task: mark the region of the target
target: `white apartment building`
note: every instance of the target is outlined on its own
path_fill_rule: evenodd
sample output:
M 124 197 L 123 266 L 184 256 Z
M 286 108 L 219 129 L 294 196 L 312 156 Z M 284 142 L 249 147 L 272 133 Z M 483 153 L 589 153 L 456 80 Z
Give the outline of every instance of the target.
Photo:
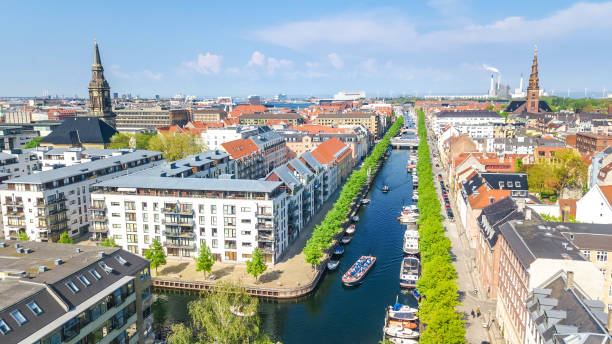
M 0 153 L 0 182 L 9 179 L 16 178 L 38 172 L 40 169 L 37 156 L 31 152 L 33 149 L 15 149 L 11 150 L 5 150 Z
M 210 128 L 205 131 L 201 133 L 202 143 L 210 150 L 216 150 L 221 148 L 221 144 L 239 139 L 243 139 L 257 133 L 257 128 L 253 127 L 248 127 L 239 126 L 235 127 L 215 128 Z
M 287 225 L 287 194 L 281 187 L 282 183 L 270 181 L 198 178 L 179 178 L 155 176 L 145 172 L 98 183 L 92 195 L 92 215 L 94 222 L 93 230 L 99 237 L 99 241 L 111 236 L 119 245 L 134 253 L 143 254 L 154 240 L 160 240 L 169 257 L 193 259 L 202 245 L 207 245 L 218 261 L 243 262 L 251 259 L 252 250 L 258 247 L 263 251 L 265 262 L 274 264 L 288 246 Z
M 42 171 L 46 171 L 58 168 L 84 163 L 90 162 L 94 160 L 102 159 L 114 156 L 119 156 L 131 150 L 129 149 L 87 149 L 82 147 L 56 148 L 46 146 L 44 147 L 38 147 L 32 150 L 32 151 L 38 158 L 40 166 Z
M 442 111 L 435 114 L 433 118 L 433 129 L 436 134 L 440 134 L 445 127 L 449 125 L 474 139 L 494 137 L 494 127 L 505 123 L 505 119 L 496 113 L 491 111 L 459 111 L 455 112 L 451 111 Z
M 162 153 L 143 150 L 124 151 L 122 155 L 24 176 L 5 181 L 0 190 L 0 201 L 2 209 L 5 238 L 17 239 L 20 232 L 24 232 L 33 240 L 40 241 L 57 240 L 62 232 L 67 231 L 72 238 L 87 232 L 91 223 L 88 213 L 88 207 L 91 202 L 89 197 L 91 188 L 96 183 L 149 168 L 162 163 Z

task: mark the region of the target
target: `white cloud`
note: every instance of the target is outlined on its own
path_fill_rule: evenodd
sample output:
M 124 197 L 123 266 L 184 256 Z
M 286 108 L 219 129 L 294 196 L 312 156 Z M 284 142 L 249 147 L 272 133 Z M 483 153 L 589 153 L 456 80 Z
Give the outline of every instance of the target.
M 270 57 L 267 60 L 267 69 L 270 74 L 274 73 L 278 70 L 287 70 L 292 69 L 293 65 L 293 62 L 289 60 L 285 59 L 277 59 Z
M 192 69 L 201 74 L 217 74 L 221 71 L 221 67 L 223 56 L 211 54 L 210 52 L 207 52 L 206 55 L 198 54 L 197 59 L 194 61 L 183 62 L 183 66 Z
M 418 30 L 408 16 L 389 11 L 377 11 L 357 14 L 349 13 L 312 20 L 296 21 L 269 27 L 256 31 L 252 35 L 255 39 L 277 45 L 299 50 L 306 50 L 334 46 L 355 46 L 362 50 L 376 50 L 382 48 L 390 48 L 400 50 L 423 49 L 443 49 L 448 46 L 488 43 L 534 42 L 559 38 L 566 39 L 573 36 L 586 34 L 590 37 L 609 37 L 612 27 L 612 2 L 598 3 L 587 3 L 581 2 L 538 19 L 530 19 L 514 16 L 490 23 L 477 25 L 469 24 L 454 28 L 427 32 Z M 442 7 L 450 0 L 432 0 L 429 5 Z
M 330 53 L 329 55 L 328 53 L 328 58 L 331 64 L 335 69 L 339 69 L 343 67 L 344 66 L 344 62 L 342 58 L 336 53 Z
M 145 70 L 141 72 L 126 72 L 122 70 L 121 66 L 117 64 L 113 64 L 110 68 L 111 74 L 116 77 L 123 79 L 143 79 L 160 80 L 164 76 L 160 73 L 156 73 L 149 70 Z
M 262 66 L 265 62 L 265 55 L 258 51 L 254 51 L 251 57 L 251 58 L 248 63 L 248 66 Z
M 144 76 L 150 79 L 159 80 L 162 78 L 162 74 L 160 73 L 155 73 L 149 70 L 144 70 L 143 73 Z

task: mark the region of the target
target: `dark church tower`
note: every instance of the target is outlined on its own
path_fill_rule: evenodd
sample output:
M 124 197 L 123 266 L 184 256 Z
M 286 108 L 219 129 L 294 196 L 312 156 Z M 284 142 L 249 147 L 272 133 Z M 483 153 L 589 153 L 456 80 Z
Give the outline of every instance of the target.
M 103 72 L 104 70 L 102 66 L 97 42 L 95 40 L 94 51 L 94 59 L 92 67 L 92 77 L 88 87 L 90 99 L 90 108 L 89 110 L 90 116 L 98 117 L 114 128 L 115 126 L 115 115 L 112 111 L 112 108 L 110 94 L 110 87 L 107 81 L 105 80 Z
M 539 113 L 539 81 L 538 72 L 537 49 L 537 45 L 535 48 L 532 69 L 527 90 L 527 101 L 526 108 L 527 112 L 532 113 Z

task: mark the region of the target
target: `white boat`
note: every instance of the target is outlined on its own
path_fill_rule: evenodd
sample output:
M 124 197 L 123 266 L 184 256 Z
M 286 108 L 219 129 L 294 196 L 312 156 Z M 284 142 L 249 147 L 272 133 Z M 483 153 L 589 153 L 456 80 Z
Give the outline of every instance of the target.
M 354 222 L 358 222 L 360 218 L 358 218 L 360 217 L 356 215 L 352 217 L 352 221 Z
M 327 266 L 328 270 L 332 271 L 336 269 L 339 265 L 340 261 L 338 260 L 330 260 L 327 262 Z
M 412 256 L 408 256 L 403 259 L 401 268 L 400 273 L 400 287 L 407 288 L 416 288 L 416 286 L 420 276 L 420 262 L 418 258 Z
M 402 320 L 411 321 L 417 320 L 418 318 L 416 314 L 418 310 L 417 308 L 413 308 L 409 306 L 397 303 L 393 306 L 389 306 L 387 311 L 389 318 L 394 319 Z
M 419 252 L 419 244 L 418 246 L 419 239 L 419 235 L 418 230 L 411 229 L 407 229 L 405 233 L 404 232 L 404 237 L 403 250 L 405 254 L 413 255 L 417 255 Z
M 419 332 L 396 325 L 392 325 L 384 328 L 384 333 L 392 337 L 407 339 L 411 339 L 418 338 L 419 336 Z
M 356 226 L 353 224 L 352 224 L 348 226 L 346 230 L 346 233 L 349 234 L 349 235 L 354 233 L 355 231 Z
M 370 203 L 370 199 L 364 198 L 366 199 L 362 199 L 361 203 L 365 205 L 369 204 Z
M 418 344 L 418 341 L 414 339 L 411 339 L 401 338 L 392 337 L 387 339 L 394 344 Z

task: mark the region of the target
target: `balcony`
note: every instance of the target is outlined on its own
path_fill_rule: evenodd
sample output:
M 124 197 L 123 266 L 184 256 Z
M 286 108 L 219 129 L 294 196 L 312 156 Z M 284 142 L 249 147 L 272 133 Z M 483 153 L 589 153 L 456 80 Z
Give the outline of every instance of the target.
M 275 215 L 271 212 L 257 212 L 256 215 L 256 217 L 263 218 L 273 218 L 274 216 Z
M 262 253 L 267 254 L 272 254 L 272 256 L 275 252 L 273 247 L 259 247 L 262 252 Z
M 162 232 L 166 237 L 174 237 L 191 238 L 195 238 L 195 233 L 190 231 L 174 231 L 166 230 Z
M 194 243 L 181 243 L 169 242 L 167 241 L 163 243 L 163 246 L 167 248 L 187 249 L 195 250 L 196 248 L 196 244 Z
M 257 223 L 255 227 L 259 230 L 265 230 L 270 231 L 274 230 L 274 225 L 272 223 L 268 224 L 261 223 Z
M 90 207 L 91 210 L 105 211 L 106 209 L 106 207 L 105 203 L 100 203 L 102 204 L 97 203 L 93 203 Z
M 66 218 L 56 218 L 54 219 L 49 219 L 49 224 L 51 225 L 55 225 L 65 223 L 69 220 Z
M 64 204 L 64 206 L 52 207 L 49 208 L 48 213 L 50 215 L 56 214 L 61 212 L 65 212 L 67 209 Z
M 275 239 L 274 235 L 258 234 L 257 237 L 257 241 L 262 242 L 269 242 L 273 243 L 275 240 Z
M 55 203 L 65 202 L 67 200 L 65 196 L 63 195 L 56 197 L 52 199 L 48 199 L 46 203 L 48 204 L 46 205 L 57 204 Z
M 167 214 L 190 215 L 193 215 L 194 211 L 193 209 L 182 209 L 178 207 L 164 207 L 166 208 L 162 208 L 162 213 Z
M 180 223 L 178 219 L 162 219 L 162 224 L 166 225 L 167 226 L 176 226 L 193 227 L 195 223 L 193 219 L 186 220 L 182 219 L 181 218 Z
M 104 226 L 96 226 L 90 227 L 89 231 L 93 233 L 108 233 L 108 228 L 105 224 Z
M 23 206 L 23 202 L 22 200 L 16 201 L 12 199 L 5 199 L 4 205 L 17 206 Z
M 92 215 L 92 217 L 91 217 L 93 221 L 104 222 L 108 221 L 106 215 Z

